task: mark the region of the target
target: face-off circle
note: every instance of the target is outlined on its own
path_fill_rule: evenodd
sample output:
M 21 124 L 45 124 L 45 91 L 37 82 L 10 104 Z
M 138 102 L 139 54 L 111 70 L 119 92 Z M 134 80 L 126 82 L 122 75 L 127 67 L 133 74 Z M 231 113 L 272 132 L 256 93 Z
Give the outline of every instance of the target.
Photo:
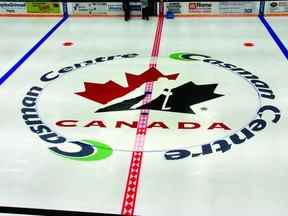
M 263 130 L 269 124 L 278 122 L 280 118 L 280 110 L 270 103 L 276 97 L 268 84 L 255 75 L 241 67 L 215 59 L 207 55 L 191 53 L 172 53 L 170 57 L 159 61 L 162 66 L 158 68 L 152 67 L 148 69 L 143 66 L 143 58 L 136 58 L 139 54 L 129 54 L 100 57 L 67 66 L 59 70 L 46 72 L 40 77 L 39 82 L 30 88 L 23 99 L 21 112 L 25 123 L 35 135 L 48 144 L 48 149 L 59 155 L 73 160 L 88 161 L 102 160 L 111 156 L 113 151 L 135 151 L 134 144 L 137 130 L 137 139 L 146 144 L 140 150 L 147 152 L 160 152 L 165 151 L 165 159 L 171 160 L 210 154 L 214 152 L 225 152 L 231 149 L 232 144 L 240 144 L 254 137 L 256 133 Z M 147 122 L 139 121 L 145 114 Z M 144 136 L 138 129 L 145 130 Z M 145 87 L 149 83 L 150 91 Z
M 40 117 L 59 133 L 71 139 L 95 139 L 109 145 L 113 150 L 132 151 L 140 113 L 144 109 L 149 111 L 149 118 L 144 151 L 165 151 L 176 148 L 186 148 L 203 144 L 228 135 L 247 124 L 255 116 L 259 103 L 257 94 L 251 85 L 244 79 L 220 67 L 199 62 L 184 62 L 180 63 L 167 58 L 163 67 L 148 69 L 142 66 L 143 59 L 133 59 L 111 63 L 92 65 L 61 77 L 48 85 L 40 96 L 38 105 Z M 154 82 L 151 102 L 143 105 L 143 100 L 149 92 L 145 92 L 144 85 L 150 81 Z M 235 113 L 242 113 L 245 112 L 245 117 L 235 119 Z M 247 104 L 244 109 L 243 100 Z M 202 110 L 205 105 L 205 111 Z

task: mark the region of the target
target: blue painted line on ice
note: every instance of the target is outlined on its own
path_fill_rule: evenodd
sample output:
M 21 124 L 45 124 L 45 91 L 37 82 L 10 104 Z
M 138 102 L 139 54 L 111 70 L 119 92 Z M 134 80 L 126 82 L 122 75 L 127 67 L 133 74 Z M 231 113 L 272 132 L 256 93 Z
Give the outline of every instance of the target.
M 286 58 L 288 61 L 288 51 L 284 44 L 283 43 L 274 31 L 268 22 L 265 18 L 264 16 L 259 16 L 259 18 L 263 24 L 266 28 L 268 32 L 269 32 L 271 36 L 282 52 L 283 54 Z
M 0 78 L 0 86 L 13 74 L 14 74 L 17 69 L 36 51 L 56 30 L 67 20 L 68 16 L 64 16 L 56 25 L 43 36 L 43 38 L 38 41 L 23 57 L 11 68 Z

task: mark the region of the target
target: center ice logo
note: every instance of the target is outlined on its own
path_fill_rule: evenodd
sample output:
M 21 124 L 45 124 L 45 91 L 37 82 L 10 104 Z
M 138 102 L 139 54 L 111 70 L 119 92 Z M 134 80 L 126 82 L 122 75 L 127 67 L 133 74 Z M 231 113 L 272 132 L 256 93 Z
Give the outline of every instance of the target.
M 129 73 L 118 73 L 116 78 L 108 76 L 106 80 L 101 82 L 89 81 L 80 82 L 76 79 L 71 80 L 82 88 L 76 91 L 72 84 L 67 96 L 78 100 L 77 104 L 86 109 L 85 104 L 90 107 L 86 112 L 82 112 L 80 116 L 85 115 L 95 118 L 105 117 L 116 114 L 120 119 L 116 123 L 114 129 L 119 130 L 125 124 L 125 131 L 133 132 L 139 122 L 126 119 L 126 114 L 136 113 L 147 114 L 142 110 L 150 111 L 163 121 L 154 122 L 153 115 L 149 119 L 152 123 L 148 123 L 147 128 L 152 130 L 147 134 L 157 135 L 159 130 L 165 129 L 165 133 L 169 136 L 175 133 L 181 136 L 200 127 L 200 123 L 189 121 L 176 121 L 180 118 L 193 119 L 205 114 L 199 112 L 199 107 L 210 103 L 211 110 L 215 112 L 214 105 L 225 104 L 221 107 L 230 107 L 225 98 L 231 98 L 230 92 L 223 91 L 223 85 L 212 80 L 199 82 L 191 77 L 182 78 L 182 73 L 161 72 L 155 68 L 151 68 L 139 74 Z M 58 80 L 62 89 L 67 75 L 84 68 L 104 62 L 108 63 L 114 60 L 131 60 L 136 58 L 139 54 L 126 54 L 104 57 L 100 57 L 71 65 L 56 71 L 49 71 L 41 76 L 38 84 L 31 87 L 23 99 L 21 112 L 25 123 L 35 135 L 47 143 L 50 150 L 58 155 L 71 159 L 82 161 L 94 161 L 106 159 L 112 155 L 113 151 L 118 150 L 116 146 L 108 141 L 99 141 L 99 137 L 93 138 L 68 138 L 62 135 L 63 131 L 69 135 L 69 127 L 77 133 L 79 120 L 67 119 L 60 119 L 49 125 L 39 112 L 45 107 L 39 105 L 39 97 L 49 89 L 51 89 L 49 84 Z M 245 80 L 254 89 L 259 101 L 259 106 L 256 111 L 255 118 L 248 122 L 247 125 L 238 129 L 233 127 L 234 132 L 211 141 L 193 146 L 189 144 L 189 139 L 185 139 L 188 144 L 182 148 L 175 148 L 175 146 L 168 146 L 170 150 L 165 150 L 164 158 L 168 160 L 175 160 L 209 154 L 217 152 L 226 152 L 236 145 L 244 143 L 256 135 L 256 133 L 266 128 L 269 122 L 276 123 L 280 120 L 280 110 L 269 103 L 275 99 L 274 93 L 267 84 L 258 77 L 244 69 L 206 55 L 191 53 L 175 53 L 170 55 L 170 61 L 179 62 L 189 63 L 193 67 L 193 63 L 198 62 L 207 65 L 215 66 L 216 72 L 219 68 L 230 72 Z M 90 120 L 78 134 L 82 136 L 88 128 L 100 129 L 104 131 L 109 128 L 103 120 Z M 208 129 L 214 131 L 218 129 L 223 130 L 227 134 L 231 130 L 228 124 L 221 122 L 212 122 Z M 178 122 L 176 128 L 167 134 L 168 127 L 163 120 Z M 142 91 L 145 85 L 152 82 L 157 90 L 149 91 Z M 59 91 L 55 91 L 54 97 L 58 96 Z M 68 115 L 74 118 L 80 115 Z M 74 111 L 68 108 L 67 113 Z M 148 96 L 150 100 L 144 100 Z M 50 115 L 44 115 L 45 119 Z M 202 79 L 207 80 L 207 76 Z

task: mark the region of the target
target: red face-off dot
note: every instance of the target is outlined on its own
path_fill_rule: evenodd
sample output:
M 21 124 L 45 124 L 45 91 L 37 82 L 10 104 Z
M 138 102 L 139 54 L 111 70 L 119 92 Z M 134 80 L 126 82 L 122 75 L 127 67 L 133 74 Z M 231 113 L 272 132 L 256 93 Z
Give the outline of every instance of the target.
M 68 47 L 69 47 L 73 45 L 73 42 L 67 41 L 63 43 L 63 46 Z
M 246 47 L 253 47 L 255 44 L 252 42 L 245 42 L 244 45 Z

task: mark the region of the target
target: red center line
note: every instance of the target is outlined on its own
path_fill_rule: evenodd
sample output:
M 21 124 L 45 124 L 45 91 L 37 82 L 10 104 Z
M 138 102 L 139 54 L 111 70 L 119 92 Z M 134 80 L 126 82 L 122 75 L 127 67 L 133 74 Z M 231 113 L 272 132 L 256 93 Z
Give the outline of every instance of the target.
M 143 108 L 140 112 L 139 120 L 138 122 L 135 141 L 128 175 L 127 179 L 125 192 L 123 201 L 121 215 L 132 215 L 134 214 L 137 192 L 140 175 L 143 153 L 146 134 L 149 115 L 149 110 Z M 149 68 L 156 67 L 157 63 L 157 59 L 159 54 L 160 43 L 164 20 L 164 17 L 160 14 L 157 24 L 157 28 L 155 34 L 152 52 L 150 61 Z M 152 99 L 153 83 L 155 82 L 147 82 L 145 88 L 145 92 L 146 96 L 143 101 L 143 104 L 149 103 Z

